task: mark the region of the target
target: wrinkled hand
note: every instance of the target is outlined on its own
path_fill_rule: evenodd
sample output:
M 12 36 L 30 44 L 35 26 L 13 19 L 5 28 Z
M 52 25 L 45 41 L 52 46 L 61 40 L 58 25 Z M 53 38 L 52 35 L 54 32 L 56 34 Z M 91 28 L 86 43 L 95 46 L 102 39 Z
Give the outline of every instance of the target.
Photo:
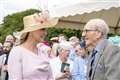
M 71 74 L 70 75 L 70 71 L 65 71 L 63 74 L 63 75 L 65 78 L 69 78 Z

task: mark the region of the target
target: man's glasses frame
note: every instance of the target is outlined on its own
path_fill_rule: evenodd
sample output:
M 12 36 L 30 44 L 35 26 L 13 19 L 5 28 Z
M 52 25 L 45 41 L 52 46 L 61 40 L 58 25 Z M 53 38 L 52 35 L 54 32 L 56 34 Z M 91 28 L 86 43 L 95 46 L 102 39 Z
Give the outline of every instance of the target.
M 98 31 L 98 30 L 86 29 L 82 31 L 86 33 L 88 32 L 93 31 Z

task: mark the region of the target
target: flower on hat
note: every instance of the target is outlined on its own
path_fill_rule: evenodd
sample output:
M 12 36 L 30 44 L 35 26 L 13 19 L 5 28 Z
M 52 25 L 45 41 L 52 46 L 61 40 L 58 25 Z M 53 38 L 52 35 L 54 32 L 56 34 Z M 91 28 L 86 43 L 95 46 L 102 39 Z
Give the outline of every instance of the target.
M 48 11 L 44 11 L 44 12 L 38 14 L 39 17 L 34 16 L 34 18 L 36 21 L 37 22 L 41 24 L 46 23 L 50 20 L 48 20 L 49 18 L 49 12 Z

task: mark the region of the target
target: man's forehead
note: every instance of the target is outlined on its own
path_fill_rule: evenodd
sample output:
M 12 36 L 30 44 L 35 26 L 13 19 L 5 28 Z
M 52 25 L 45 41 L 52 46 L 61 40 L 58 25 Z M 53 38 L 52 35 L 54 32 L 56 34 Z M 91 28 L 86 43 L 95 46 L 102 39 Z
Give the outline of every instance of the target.
M 12 44 L 10 43 L 4 43 L 3 47 L 4 46 L 10 46 Z
M 70 49 L 62 48 L 63 49 L 61 50 L 70 51 Z
M 86 29 L 95 29 L 95 25 L 88 25 L 84 27 L 84 31 Z

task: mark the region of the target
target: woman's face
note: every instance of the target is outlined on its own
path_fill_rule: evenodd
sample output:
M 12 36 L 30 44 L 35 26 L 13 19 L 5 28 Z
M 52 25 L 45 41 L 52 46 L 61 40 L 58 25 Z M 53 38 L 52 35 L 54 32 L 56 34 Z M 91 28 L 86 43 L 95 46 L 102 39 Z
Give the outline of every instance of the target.
M 40 41 L 44 41 L 45 36 L 46 38 L 47 33 L 45 29 L 41 29 L 31 32 L 32 36 L 32 38 L 33 38 L 37 41 L 42 42 Z
M 86 53 L 84 48 L 82 48 L 78 46 L 75 48 L 75 49 L 77 56 L 85 56 Z
M 62 57 L 66 60 L 67 60 L 69 56 L 70 50 L 64 49 L 62 49 L 60 54 L 61 54 Z

